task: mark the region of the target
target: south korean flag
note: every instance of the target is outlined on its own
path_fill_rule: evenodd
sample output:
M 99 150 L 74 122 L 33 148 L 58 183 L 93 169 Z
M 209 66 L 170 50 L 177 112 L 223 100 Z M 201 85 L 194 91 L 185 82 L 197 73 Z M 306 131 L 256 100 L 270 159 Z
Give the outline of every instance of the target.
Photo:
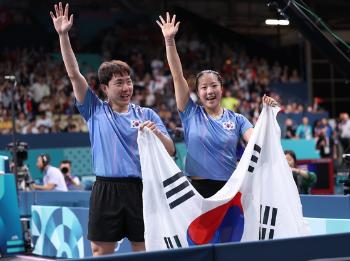
M 167 152 L 160 140 L 150 130 L 139 131 L 138 140 L 143 181 L 143 209 L 145 228 L 145 238 L 146 250 L 154 250 L 178 248 L 204 244 L 261 240 L 302 236 L 309 234 L 309 228 L 302 215 L 302 209 L 297 189 L 280 143 L 280 129 L 276 119 L 277 109 L 265 106 L 260 116 L 242 157 L 236 169 L 223 188 L 211 197 L 205 199 L 195 190 Z

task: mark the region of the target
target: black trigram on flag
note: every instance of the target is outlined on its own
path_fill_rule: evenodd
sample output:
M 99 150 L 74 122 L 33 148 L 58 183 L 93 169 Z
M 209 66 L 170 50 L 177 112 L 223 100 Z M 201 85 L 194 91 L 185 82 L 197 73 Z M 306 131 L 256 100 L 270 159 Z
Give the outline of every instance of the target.
M 259 236 L 259 240 L 269 239 L 273 239 L 274 238 L 274 234 L 278 209 L 268 206 L 262 207 L 264 206 L 260 205 L 260 217 Z
M 170 237 L 164 237 L 164 240 L 167 248 L 170 249 L 174 248 L 176 246 L 177 248 L 181 248 L 182 246 L 179 239 L 177 235 L 176 235 L 172 238 L 174 238 L 174 242 Z
M 254 144 L 254 148 L 253 153 L 251 157 L 250 166 L 249 164 L 248 171 L 251 173 L 253 173 L 258 161 L 259 156 L 261 151 L 261 147 L 256 144 Z
M 170 209 L 172 209 L 181 204 L 195 195 L 194 191 L 191 188 L 188 181 L 181 171 L 177 173 L 171 177 L 163 181 L 164 190 L 165 189 L 170 189 L 166 192 L 166 196 L 170 203 L 169 204 Z

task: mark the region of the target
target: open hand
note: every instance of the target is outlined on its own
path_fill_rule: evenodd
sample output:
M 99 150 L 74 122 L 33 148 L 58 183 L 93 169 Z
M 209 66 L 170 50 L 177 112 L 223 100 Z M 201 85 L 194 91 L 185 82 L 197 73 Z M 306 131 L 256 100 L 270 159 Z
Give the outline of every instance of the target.
M 67 33 L 69 31 L 73 24 L 73 14 L 70 15 L 69 20 L 68 17 L 69 6 L 67 3 L 63 11 L 62 3 L 60 1 L 58 5 L 56 4 L 54 5 L 55 11 L 55 16 L 52 11 L 50 11 L 50 15 L 53 21 L 55 29 L 59 35 Z
M 178 30 L 180 22 L 177 22 L 176 24 L 176 15 L 172 15 L 174 16 L 170 19 L 170 15 L 168 11 L 166 14 L 166 21 L 164 20 L 162 16 L 159 16 L 160 21 L 156 21 L 160 28 L 161 28 L 163 35 L 165 39 L 174 39 L 175 36 Z

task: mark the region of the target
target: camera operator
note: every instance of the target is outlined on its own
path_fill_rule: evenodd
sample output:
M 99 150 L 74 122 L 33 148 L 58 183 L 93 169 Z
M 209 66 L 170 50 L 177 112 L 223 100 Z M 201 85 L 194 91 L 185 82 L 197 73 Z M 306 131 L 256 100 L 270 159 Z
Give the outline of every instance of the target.
M 43 174 L 43 185 L 39 185 L 35 184 L 32 185 L 32 188 L 36 190 L 55 191 L 68 191 L 64 178 L 64 177 L 59 169 L 50 165 L 50 158 L 48 154 L 43 154 L 38 156 L 37 161 L 37 166 L 41 171 Z
M 11 151 L 12 157 L 12 161 L 10 164 L 10 171 L 13 173 L 17 173 L 17 189 L 20 190 L 25 191 L 29 191 L 30 189 L 31 184 L 34 183 L 30 174 L 28 166 L 24 163 L 28 158 L 28 144 L 24 142 L 16 142 L 16 144 L 14 147 L 14 143 L 10 142 L 7 146 L 7 150 Z M 15 168 L 14 158 L 14 153 L 16 153 L 17 163 L 17 167 L 15 172 Z
M 67 160 L 63 160 L 60 164 L 60 169 L 64 177 L 68 190 L 73 190 L 80 189 L 80 181 L 78 177 L 72 175 L 71 172 L 71 161 Z

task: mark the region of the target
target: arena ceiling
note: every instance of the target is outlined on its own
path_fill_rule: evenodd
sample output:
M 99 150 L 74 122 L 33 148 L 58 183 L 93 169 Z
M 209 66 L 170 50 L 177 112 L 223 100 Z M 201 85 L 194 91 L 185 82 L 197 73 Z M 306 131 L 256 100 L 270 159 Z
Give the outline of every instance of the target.
M 123 9 L 131 11 L 151 13 L 152 15 L 164 13 L 167 9 L 171 11 L 181 9 L 203 18 L 208 19 L 226 28 L 241 34 L 256 37 L 268 39 L 278 38 L 281 45 L 289 45 L 298 43 L 300 40 L 300 35 L 293 25 L 292 20 L 290 26 L 269 26 L 265 25 L 265 19 L 270 18 L 279 18 L 278 14 L 274 8 L 266 6 L 268 2 L 272 3 L 277 0 L 102 0 L 70 0 L 69 3 L 80 8 L 91 9 L 95 10 L 100 9 Z M 324 20 L 338 35 L 350 43 L 350 1 L 346 0 L 290 0 L 308 4 L 311 10 Z M 31 8 L 34 6 L 49 9 L 56 1 L 30 0 L 18 0 L 14 1 L 8 0 L 0 0 L 0 5 L 6 5 L 12 7 Z
M 269 26 L 265 25 L 265 19 L 270 18 L 280 18 L 274 7 L 268 7 L 267 3 L 272 3 L 274 0 L 214 0 L 212 1 L 198 0 L 185 1 L 181 0 L 172 0 L 154 1 L 154 5 L 149 2 L 153 1 L 142 1 L 146 7 L 157 6 L 156 1 L 162 10 L 171 9 L 175 7 L 180 7 L 200 16 L 207 18 L 225 27 L 242 34 L 254 36 L 276 36 L 281 37 L 283 44 L 289 44 L 293 43 L 298 39 L 297 32 L 291 22 L 291 26 L 283 27 Z M 344 0 L 303 0 L 311 9 L 315 13 L 320 17 L 334 30 L 342 37 L 350 42 L 350 18 L 349 14 L 350 8 L 350 1 Z M 302 2 L 302 0 L 296 0 Z M 140 1 L 136 1 L 140 4 Z

